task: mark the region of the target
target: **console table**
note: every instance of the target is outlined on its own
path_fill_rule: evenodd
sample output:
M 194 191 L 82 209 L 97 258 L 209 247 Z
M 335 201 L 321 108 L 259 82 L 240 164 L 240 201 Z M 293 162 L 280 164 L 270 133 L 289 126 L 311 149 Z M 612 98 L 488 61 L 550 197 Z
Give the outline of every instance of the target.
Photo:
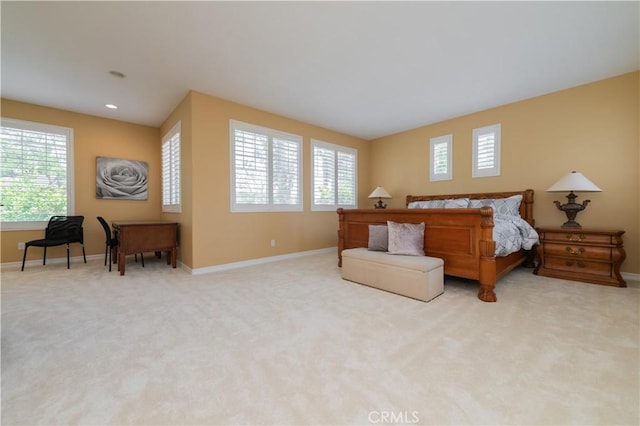
M 622 237 L 624 230 L 598 230 L 554 228 L 538 228 L 537 231 L 540 237 L 540 243 L 537 248 L 538 262 L 534 274 L 550 277 L 613 286 L 626 287 L 626 284 L 620 273 L 620 267 L 626 256 L 623 246 Z
M 177 232 L 178 222 L 168 221 L 113 221 L 112 226 L 117 237 L 118 241 L 118 267 L 121 276 L 125 274 L 125 255 L 147 252 L 160 252 L 165 251 L 167 255 L 167 264 L 171 264 L 174 269 L 177 265 Z

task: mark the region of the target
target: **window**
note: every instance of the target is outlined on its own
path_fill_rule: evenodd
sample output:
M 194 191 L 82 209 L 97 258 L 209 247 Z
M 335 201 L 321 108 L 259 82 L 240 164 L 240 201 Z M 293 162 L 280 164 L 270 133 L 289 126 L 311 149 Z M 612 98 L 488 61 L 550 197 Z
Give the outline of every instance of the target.
M 181 213 L 181 172 L 180 163 L 181 157 L 181 123 L 180 120 L 162 139 L 162 212 Z
M 312 204 L 311 209 L 317 211 L 325 211 L 334 210 L 339 207 L 350 208 L 357 208 L 357 151 L 354 149 L 315 140 L 311 140 L 312 150 Z
M 500 141 L 501 125 L 497 124 L 490 126 L 479 128 L 473 130 L 473 162 L 472 177 L 479 177 L 500 176 Z
M 435 181 L 452 180 L 452 134 L 431 138 L 430 141 L 430 181 Z
M 2 229 L 20 230 L 25 229 L 44 229 L 50 217 L 56 215 L 73 215 L 74 210 L 73 149 L 73 129 L 38 123 L 2 118 L 0 130 L 0 196 Z
M 302 137 L 258 126 L 231 120 L 230 125 L 231 161 L 231 212 L 258 211 L 302 211 Z

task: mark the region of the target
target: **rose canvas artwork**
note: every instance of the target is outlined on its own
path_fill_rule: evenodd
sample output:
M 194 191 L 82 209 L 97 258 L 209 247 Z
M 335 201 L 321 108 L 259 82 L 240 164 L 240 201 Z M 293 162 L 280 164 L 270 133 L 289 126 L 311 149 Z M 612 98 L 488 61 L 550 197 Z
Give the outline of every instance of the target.
M 102 199 L 148 200 L 148 166 L 146 162 L 141 161 L 121 159 L 105 157 L 97 157 L 96 164 L 96 197 Z

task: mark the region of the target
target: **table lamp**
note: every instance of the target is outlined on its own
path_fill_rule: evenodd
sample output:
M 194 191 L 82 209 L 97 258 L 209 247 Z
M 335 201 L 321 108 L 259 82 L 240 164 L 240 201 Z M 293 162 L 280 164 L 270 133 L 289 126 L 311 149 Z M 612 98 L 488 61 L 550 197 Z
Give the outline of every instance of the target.
M 387 207 L 387 205 L 383 203 L 382 199 L 391 199 L 392 197 L 383 187 L 379 186 L 375 188 L 375 190 L 367 197 L 371 199 L 376 198 L 378 198 L 378 202 L 373 206 L 377 209 L 383 209 Z
M 561 192 L 570 191 L 567 196 L 568 202 L 561 205 L 559 201 L 553 201 L 558 209 L 565 212 L 568 220 L 562 226 L 562 228 L 581 228 L 581 225 L 575 221 L 577 213 L 585 209 L 590 200 L 585 200 L 581 205 L 575 202 L 576 196 L 573 191 L 592 192 L 598 192 L 603 191 L 587 178 L 579 172 L 573 171 L 563 177 L 546 190 L 549 192 Z

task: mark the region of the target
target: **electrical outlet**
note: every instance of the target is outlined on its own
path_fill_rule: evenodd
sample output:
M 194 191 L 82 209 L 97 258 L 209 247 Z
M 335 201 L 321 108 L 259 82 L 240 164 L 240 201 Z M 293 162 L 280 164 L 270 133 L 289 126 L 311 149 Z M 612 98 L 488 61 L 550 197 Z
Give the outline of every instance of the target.
M 275 247 L 276 245 L 276 241 L 277 240 L 273 239 L 271 241 L 271 247 Z
M 18 250 L 24 250 L 25 248 L 25 242 L 18 242 Z

